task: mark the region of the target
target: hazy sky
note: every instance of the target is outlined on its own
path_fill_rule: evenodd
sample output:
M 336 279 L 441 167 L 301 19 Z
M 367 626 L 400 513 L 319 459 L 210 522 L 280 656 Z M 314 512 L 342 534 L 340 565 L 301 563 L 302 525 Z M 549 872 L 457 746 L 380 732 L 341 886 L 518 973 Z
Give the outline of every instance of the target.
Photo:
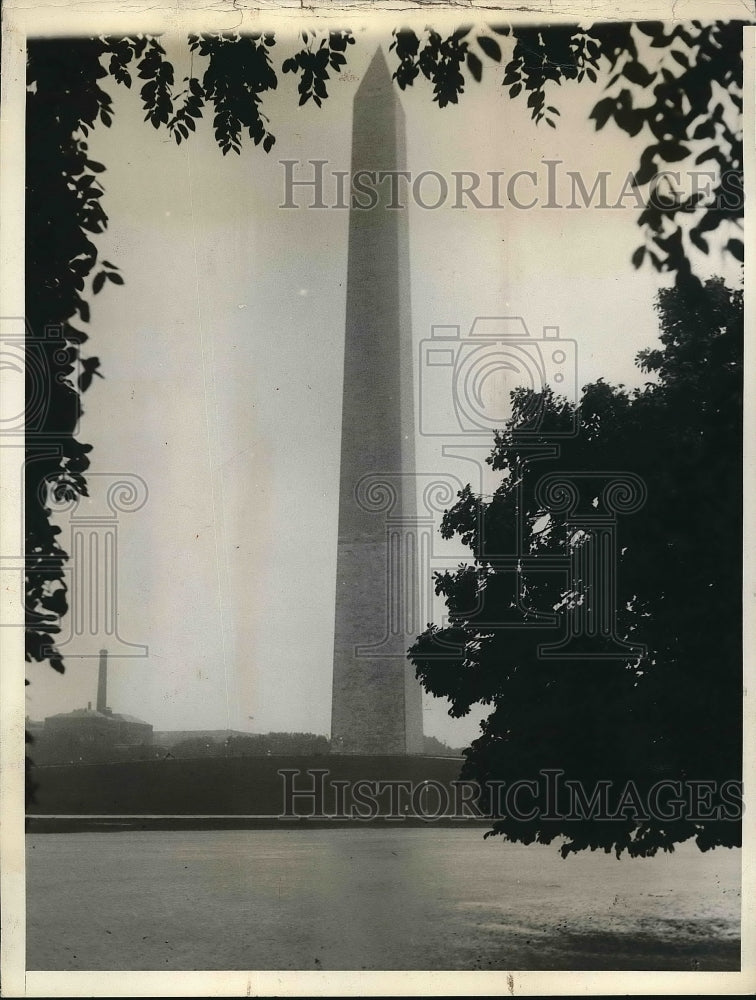
M 279 74 L 279 89 L 263 103 L 278 141 L 269 156 L 249 143 L 240 155 L 221 156 L 207 119 L 182 147 L 144 122 L 138 94 L 107 84 L 115 99 L 114 125 L 91 136 L 90 154 L 108 166 L 102 177 L 110 228 L 96 240 L 101 257 L 118 265 L 127 284 L 109 286 L 93 300 L 90 353 L 99 355 L 105 376 L 86 395 L 81 437 L 93 445 L 93 472 L 138 475 L 147 485 L 149 497 L 140 511 L 120 515 L 117 574 L 120 639 L 148 646 L 147 657 L 111 659 L 111 708 L 143 717 L 158 729 L 217 728 L 329 731 L 348 212 L 341 210 L 284 210 L 283 159 L 329 161 L 326 170 L 349 170 L 351 103 L 360 78 L 379 42 L 387 52 L 390 38 L 360 33 L 343 77 L 331 81 L 325 106 L 297 108 L 296 80 Z M 597 378 L 641 384 L 633 357 L 657 338 L 653 298 L 663 279 L 650 270 L 633 271 L 629 257 L 641 238 L 632 197 L 616 210 L 552 208 L 454 209 L 451 196 L 444 208 L 409 208 L 413 333 L 417 355 L 433 324 L 455 324 L 467 331 L 476 316 L 520 315 L 535 336 L 548 324 L 577 342 L 579 385 Z M 401 98 L 407 117 L 409 170 L 433 170 L 451 179 L 452 171 L 537 171 L 539 196 L 545 196 L 546 160 L 563 161 L 558 170 L 582 170 L 590 187 L 598 170 L 610 170 L 609 189 L 618 194 L 642 147 L 610 125 L 597 134 L 587 116 L 602 86 L 564 86 L 555 92 L 562 115 L 557 129 L 532 124 L 524 101 L 511 101 L 500 86 L 501 69 L 488 66 L 481 84 L 470 83 L 459 107 L 439 110 L 422 80 Z M 80 707 L 96 697 L 96 660 L 69 657 L 64 679 L 45 666 L 30 668 L 29 712 L 35 718 Z M 475 735 L 478 718 L 453 722 L 443 703 L 426 700 L 425 731 L 457 745 Z M 470 479 L 473 466 L 441 456 L 441 439 L 417 436 L 417 470 Z M 190 67 L 186 46 L 167 44 L 180 80 Z M 438 545 L 437 566 L 457 564 L 465 550 Z M 727 273 L 715 253 L 704 265 L 712 273 Z M 274 51 L 279 68 L 289 46 L 281 40 Z

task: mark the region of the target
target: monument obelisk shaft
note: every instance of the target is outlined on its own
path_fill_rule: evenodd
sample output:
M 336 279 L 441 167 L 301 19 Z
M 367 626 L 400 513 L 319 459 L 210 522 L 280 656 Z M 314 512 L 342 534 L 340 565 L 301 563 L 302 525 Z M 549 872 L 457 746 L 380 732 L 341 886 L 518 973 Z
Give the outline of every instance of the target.
M 415 514 L 413 389 L 407 208 L 391 208 L 391 182 L 386 180 L 375 188 L 381 193 L 377 206 L 350 209 L 346 316 L 332 712 L 332 750 L 336 752 L 392 754 L 423 753 L 421 691 L 405 653 L 416 635 L 417 569 L 415 553 L 406 531 Z M 351 177 L 359 171 L 397 171 L 405 169 L 405 121 L 383 54 L 379 48 L 354 98 Z M 387 484 L 388 491 L 394 491 L 393 503 L 378 511 L 358 498 L 368 482 Z

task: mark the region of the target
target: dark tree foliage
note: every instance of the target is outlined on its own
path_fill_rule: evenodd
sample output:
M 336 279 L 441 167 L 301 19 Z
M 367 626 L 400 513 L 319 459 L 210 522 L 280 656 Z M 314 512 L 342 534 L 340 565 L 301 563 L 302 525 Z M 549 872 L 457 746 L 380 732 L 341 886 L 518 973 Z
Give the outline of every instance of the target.
M 27 350 L 27 455 L 26 529 L 27 659 L 48 661 L 59 671 L 63 663 L 54 648 L 54 635 L 60 631 L 58 620 L 66 608 L 63 564 L 66 557 L 57 542 L 58 529 L 49 522 L 48 488 L 63 496 L 86 495 L 87 446 L 76 441 L 75 434 L 81 411 L 78 391 L 86 389 L 99 364 L 97 358 L 81 359 L 80 348 L 89 337 L 77 324 L 89 320 L 89 307 L 84 295 L 85 280 L 98 258 L 91 236 L 104 230 L 107 219 L 100 202 L 103 191 L 96 178 L 104 168 L 88 159 L 86 142 L 78 136 L 105 112 L 111 101 L 96 84 L 106 73 L 90 43 L 73 41 L 66 44 L 34 43 L 29 82 L 35 84 L 27 99 L 26 277 L 26 316 L 29 327 Z
M 597 82 L 600 74 L 609 76 L 603 95 L 589 114 L 598 131 L 610 121 L 631 137 L 642 133 L 648 139 L 633 176 L 646 208 L 638 215 L 645 239 L 632 258 L 638 268 L 647 257 L 657 271 L 673 272 L 679 282 L 695 281 L 689 259 L 691 245 L 706 253 L 709 248 L 705 235 L 728 223 L 738 223 L 743 216 L 742 59 L 742 22 L 692 23 L 667 25 L 661 22 L 601 23 L 592 25 L 490 26 L 489 31 L 473 35 L 473 27 L 462 27 L 445 39 L 430 27 L 420 36 L 411 29 L 396 30 L 392 46 L 400 62 L 394 76 L 402 90 L 422 76 L 433 85 L 433 99 L 440 107 L 457 103 L 465 88 L 465 68 L 477 82 L 482 78 L 484 62 L 504 65 L 503 84 L 512 99 L 525 99 L 533 120 L 555 127 L 559 113 L 554 89 L 569 80 Z M 713 170 L 716 176 L 708 196 L 697 190 L 689 194 L 657 187 L 663 170 Z M 743 262 L 743 242 L 733 233 L 724 245 L 728 253 Z M 697 151 L 703 140 L 707 147 Z
M 68 604 L 64 572 L 68 556 L 58 542 L 59 529 L 51 523 L 50 495 L 61 500 L 87 496 L 88 446 L 76 439 L 82 410 L 80 396 L 99 373 L 100 360 L 81 353 L 89 335 L 80 327 L 90 322 L 89 298 L 110 283 L 124 284 L 115 264 L 100 259 L 93 238 L 104 231 L 109 220 L 102 206 L 104 166 L 88 157 L 87 135 L 97 124 L 112 125 L 112 98 L 103 85 L 111 79 L 128 89 L 137 77 L 146 121 L 169 130 L 178 143 L 187 138 L 208 105 L 213 108 L 215 138 L 223 153 L 240 152 L 243 131 L 268 153 L 276 141 L 260 108 L 263 93 L 278 84 L 270 59 L 273 35 L 191 35 L 188 47 L 205 61 L 202 78 L 189 77 L 177 92 L 173 69 L 158 39 L 152 37 L 67 39 L 63 41 L 29 40 L 27 61 L 26 158 L 26 400 L 27 456 L 25 477 L 26 611 L 26 660 L 48 663 L 63 673 L 63 659 L 55 644 Z M 345 48 L 354 41 L 348 31 L 302 34 L 303 49 L 283 69 L 300 74 L 300 104 L 312 96 L 317 105 L 327 96 L 328 67 L 338 70 L 346 63 Z M 33 783 L 28 775 L 27 795 L 33 794 Z
M 108 83 L 130 88 L 137 82 L 146 122 L 169 131 L 178 145 L 189 138 L 204 115 L 211 116 L 216 141 L 223 154 L 240 152 L 245 136 L 269 154 L 276 140 L 263 109 L 264 95 L 277 87 L 273 33 L 190 35 L 188 44 L 199 70 L 179 82 L 159 38 L 147 36 L 30 41 L 28 51 L 26 235 L 27 393 L 26 551 L 27 661 L 45 661 L 61 672 L 64 664 L 54 641 L 68 606 L 63 572 L 67 558 L 50 521 L 50 490 L 60 497 L 85 496 L 89 446 L 77 440 L 82 394 L 99 373 L 99 358 L 85 356 L 90 297 L 111 284 L 124 283 L 116 265 L 99 259 L 95 240 L 109 221 L 102 206 L 104 166 L 89 159 L 86 139 L 96 125 L 111 126 L 114 113 Z M 652 167 L 687 157 L 689 137 L 710 139 L 712 146 L 696 160 L 713 159 L 741 184 L 741 138 L 738 124 L 742 87 L 741 24 L 718 23 L 668 27 L 658 24 L 529 29 L 494 26 L 472 37 L 465 27 L 444 38 L 429 28 L 421 37 L 405 29 L 395 31 L 396 81 L 403 89 L 421 75 L 431 81 L 439 107 L 455 102 L 464 89 L 465 71 L 480 80 L 484 60 L 505 65 L 504 84 L 513 98 L 525 93 L 534 119 L 554 125 L 557 108 L 546 104 L 546 88 L 567 79 L 595 81 L 602 62 L 615 72 L 593 114 L 599 129 L 610 119 L 632 135 L 646 127 L 650 138 L 640 166 L 638 183 L 648 183 Z M 342 72 L 353 37 L 349 31 L 301 31 L 299 50 L 282 61 L 281 71 L 298 77 L 299 104 L 323 104 L 331 72 Z M 639 220 L 646 234 L 649 261 L 693 283 L 678 214 L 696 208 L 688 203 L 663 210 L 648 208 Z M 689 235 L 694 244 L 707 250 L 704 234 L 743 214 L 740 198 L 731 205 L 707 209 Z M 638 32 L 677 66 L 656 68 L 638 48 Z M 731 253 L 742 258 L 742 244 L 733 238 L 727 245 Z M 646 250 L 640 247 L 632 261 L 639 267 Z
M 535 780 L 543 770 L 561 769 L 590 793 L 599 781 L 611 781 L 616 795 L 631 781 L 643 795 L 659 780 L 737 782 L 741 774 L 742 665 L 741 661 L 742 369 L 743 296 L 713 278 L 701 290 L 668 289 L 658 295 L 662 348 L 639 354 L 639 367 L 659 379 L 633 392 L 599 381 L 586 387 L 579 411 L 551 395 L 517 390 L 511 422 L 497 437 L 490 463 L 505 475 L 490 501 L 465 489 L 443 519 L 443 537 L 459 536 L 472 551 L 473 562 L 437 576 L 436 591 L 446 598 L 449 626 L 428 626 L 408 654 L 426 691 L 450 699 L 450 715 L 463 716 L 478 702 L 494 707 L 467 754 L 462 777 L 481 782 Z M 647 856 L 694 836 L 700 848 L 740 843 L 739 822 L 655 821 L 637 823 L 631 814 L 623 820 L 590 821 L 502 818 L 493 831 L 526 843 L 566 837 L 563 854 L 591 847 Z M 602 659 L 613 643 L 586 635 L 567 649 L 586 652 L 581 659 L 547 651 L 571 625 L 586 625 L 585 607 L 596 606 L 610 573 L 590 577 L 581 558 L 598 545 L 593 534 L 580 529 L 603 511 L 603 487 L 615 475 L 629 473 L 646 487 L 642 508 L 617 517 L 618 557 L 615 579 L 616 637 L 637 647 L 619 659 Z M 577 474 L 579 499 L 558 485 Z M 569 555 L 581 571 L 571 576 L 557 557 Z M 568 431 L 578 415 L 578 433 L 552 446 L 560 432 Z M 519 574 L 507 555 L 520 552 Z M 531 430 L 535 403 L 539 427 Z
M 103 231 L 108 220 L 100 204 L 103 190 L 97 179 L 105 167 L 89 159 L 84 137 L 98 119 L 108 125 L 111 100 L 97 82 L 108 74 L 100 63 L 98 47 L 88 40 L 69 40 L 64 44 L 37 41 L 29 45 L 27 108 L 26 187 L 26 440 L 25 527 L 26 661 L 46 661 L 61 673 L 64 665 L 54 642 L 67 607 L 64 567 L 67 556 L 57 540 L 60 530 L 50 522 L 50 492 L 62 499 L 88 495 L 85 477 L 90 447 L 75 438 L 81 413 L 80 394 L 98 373 L 99 359 L 80 354 L 89 337 L 79 326 L 90 321 L 84 283 L 98 262 L 92 236 Z M 114 266 L 103 264 L 102 272 L 120 282 Z M 27 795 L 33 794 L 33 785 L 27 771 Z

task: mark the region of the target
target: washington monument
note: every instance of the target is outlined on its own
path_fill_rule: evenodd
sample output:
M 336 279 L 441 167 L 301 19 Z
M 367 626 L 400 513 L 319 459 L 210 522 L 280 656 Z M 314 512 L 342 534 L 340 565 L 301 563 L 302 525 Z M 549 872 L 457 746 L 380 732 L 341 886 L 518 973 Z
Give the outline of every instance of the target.
M 387 209 L 391 187 L 387 183 L 376 208 L 350 211 L 346 313 L 332 711 L 332 748 L 334 752 L 393 754 L 423 753 L 421 690 L 405 654 L 417 631 L 417 565 L 412 540 L 401 530 L 415 515 L 413 388 L 407 209 Z M 354 97 L 351 175 L 361 170 L 392 171 L 405 169 L 405 121 L 382 51 L 378 49 Z M 389 496 L 391 502 L 372 504 L 371 499 Z

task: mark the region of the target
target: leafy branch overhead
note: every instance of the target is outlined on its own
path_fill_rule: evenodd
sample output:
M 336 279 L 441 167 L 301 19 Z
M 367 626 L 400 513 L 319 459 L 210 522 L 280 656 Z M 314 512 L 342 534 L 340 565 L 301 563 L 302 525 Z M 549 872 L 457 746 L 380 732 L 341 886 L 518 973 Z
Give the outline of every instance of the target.
M 241 153 L 243 131 L 257 145 L 261 144 L 267 153 L 276 141 L 262 110 L 263 95 L 277 88 L 278 80 L 271 56 L 276 41 L 274 33 L 189 35 L 189 50 L 206 61 L 203 75 L 184 77 L 181 91 L 174 93 L 174 70 L 157 38 L 102 40 L 110 56 L 110 71 L 117 83 L 131 87 L 130 63 L 135 62 L 137 77 L 146 81 L 140 91 L 146 118 L 156 128 L 166 126 L 178 144 L 196 130 L 196 119 L 202 118 L 205 105 L 212 105 L 215 138 L 224 155 L 231 151 Z M 346 48 L 355 42 L 349 31 L 310 32 L 301 31 L 301 50 L 283 61 L 282 71 L 299 75 L 298 91 L 301 106 L 311 98 L 318 107 L 328 96 L 329 69 L 339 72 L 346 64 Z
M 691 250 L 710 251 L 705 235 L 725 226 L 724 250 L 742 263 L 743 170 L 742 99 L 742 22 L 693 22 L 684 25 L 653 22 L 512 27 L 492 25 L 485 32 L 464 26 L 445 38 L 429 27 L 420 35 L 406 27 L 395 31 L 392 46 L 399 63 L 394 77 L 403 90 L 421 76 L 433 85 L 433 100 L 441 107 L 458 102 L 465 89 L 465 68 L 476 82 L 482 79 L 485 66 L 503 65 L 502 85 L 512 99 L 524 99 L 534 121 L 556 128 L 559 113 L 554 89 L 570 81 L 596 83 L 608 76 L 603 95 L 589 114 L 598 131 L 611 122 L 631 138 L 645 132 L 648 140 L 633 174 L 644 208 L 638 219 L 645 238 L 631 260 L 638 268 L 647 257 L 656 270 L 674 273 L 678 281 L 694 280 L 690 260 Z M 658 190 L 662 173 L 669 170 L 711 171 L 710 190 L 672 193 Z
M 354 44 L 354 39 L 349 31 L 333 31 L 321 39 L 317 47 L 303 48 L 294 56 L 284 61 L 281 67 L 284 73 L 298 73 L 300 77 L 298 91 L 300 95 L 299 104 L 303 105 L 311 98 L 319 108 L 323 101 L 328 97 L 326 82 L 329 78 L 329 68 L 338 72 L 348 63 L 345 53 L 348 45 Z M 313 32 L 302 32 L 301 37 L 305 45 L 317 36 Z
M 647 261 L 657 270 L 674 273 L 678 281 L 695 280 L 691 260 L 697 252 L 708 253 L 710 235 L 722 227 L 721 247 L 739 261 L 743 261 L 742 98 L 742 22 L 692 22 L 684 25 L 655 22 L 533 26 L 490 25 L 480 30 L 464 25 L 445 37 L 430 26 L 419 34 L 408 28 L 395 29 L 390 47 L 396 58 L 394 77 L 402 90 L 423 78 L 432 84 L 433 100 L 441 108 L 458 103 L 465 90 L 467 73 L 476 82 L 495 67 L 503 68 L 502 85 L 510 98 L 525 100 L 533 120 L 556 129 L 560 115 L 556 88 L 570 82 L 592 86 L 607 81 L 589 116 L 599 131 L 610 122 L 629 136 L 648 136 L 633 172 L 644 240 L 631 259 L 637 268 Z M 262 106 L 265 93 L 276 89 L 278 81 L 272 57 L 276 39 L 273 33 L 191 35 L 188 48 L 204 60 L 204 72 L 184 79 L 182 89 L 175 89 L 173 68 L 157 38 L 100 39 L 111 76 L 119 83 L 131 87 L 130 64 L 144 83 L 140 91 L 146 118 L 156 128 L 166 126 L 178 144 L 187 139 L 208 105 L 212 106 L 215 138 L 223 153 L 240 153 L 244 134 L 269 153 L 276 140 Z M 282 60 L 281 72 L 298 76 L 299 105 L 313 101 L 319 108 L 328 97 L 327 82 L 347 65 L 347 48 L 356 41 L 349 31 L 301 31 L 301 48 Z M 704 190 L 670 189 L 670 170 L 709 176 Z M 110 98 L 100 91 L 101 119 L 108 126 L 112 115 Z
M 722 247 L 737 260 L 743 260 L 742 227 L 742 22 L 694 22 L 669 26 L 661 22 L 578 25 L 461 27 L 445 37 L 431 27 L 419 34 L 408 28 L 395 29 L 390 47 L 396 58 L 394 77 L 402 90 L 423 78 L 432 84 L 433 100 L 441 108 L 457 103 L 465 91 L 466 73 L 476 81 L 493 68 L 504 67 L 501 83 L 510 98 L 525 100 L 533 121 L 557 128 L 560 112 L 555 88 L 570 82 L 598 85 L 599 78 L 608 80 L 590 115 L 598 131 L 610 122 L 631 137 L 646 133 L 647 142 L 633 171 L 644 241 L 631 260 L 637 268 L 647 259 L 656 270 L 674 273 L 679 280 L 692 280 L 691 254 L 709 251 L 708 235 L 725 226 Z M 271 53 L 277 40 L 273 33 L 189 35 L 189 50 L 203 61 L 204 70 L 196 76 L 185 77 L 179 90 L 164 49 L 156 37 L 90 40 L 116 82 L 130 88 L 134 76 L 144 81 L 140 92 L 146 119 L 156 128 L 167 127 L 178 144 L 187 139 L 208 106 L 212 107 L 214 135 L 223 153 L 240 153 L 244 134 L 269 153 L 276 140 L 262 107 L 265 94 L 277 88 L 278 80 Z M 283 59 L 280 71 L 297 76 L 300 106 L 312 100 L 319 108 L 327 98 L 330 73 L 344 70 L 348 47 L 356 41 L 349 31 L 314 31 L 300 32 L 301 49 Z M 709 191 L 670 191 L 669 169 L 710 173 Z M 111 125 L 111 98 L 98 86 L 94 92 L 102 124 Z M 80 124 L 85 133 L 94 123 L 83 116 Z

